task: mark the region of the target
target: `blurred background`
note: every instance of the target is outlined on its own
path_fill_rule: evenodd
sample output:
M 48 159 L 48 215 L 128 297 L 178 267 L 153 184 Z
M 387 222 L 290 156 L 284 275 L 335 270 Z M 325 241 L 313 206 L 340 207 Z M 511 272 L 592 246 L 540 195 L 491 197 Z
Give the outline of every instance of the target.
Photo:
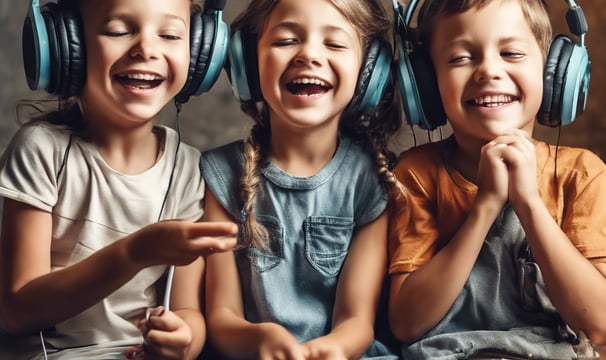
M 602 1 L 578 0 L 577 4 L 583 8 L 589 24 L 589 30 L 586 39 L 590 58 L 593 62 L 590 88 L 587 109 L 573 124 L 561 128 L 560 144 L 585 147 L 597 153 L 602 159 L 606 159 L 606 143 L 604 139 L 606 128 L 606 118 L 602 115 L 605 109 L 606 49 L 601 39 L 606 39 L 606 7 Z M 42 91 L 31 92 L 27 86 L 22 63 L 21 46 L 21 32 L 29 1 L 0 0 L 0 85 L 0 152 L 5 148 L 10 138 L 19 126 L 16 116 L 16 105 L 19 100 L 44 99 L 49 97 Z M 184 141 L 203 150 L 246 136 L 252 121 L 240 112 L 238 102 L 233 98 L 227 78 L 223 72 L 216 84 L 209 92 L 198 97 L 193 97 L 183 108 L 181 122 L 182 137 Z M 569 34 L 565 19 L 565 13 L 568 7 L 565 0 L 548 0 L 555 34 L 561 33 Z M 223 15 L 225 22 L 230 23 L 239 12 L 248 4 L 249 0 L 228 0 Z M 401 150 L 413 145 L 412 130 L 405 125 L 400 134 L 394 138 L 394 149 Z M 554 144 L 558 137 L 558 130 L 536 125 L 536 137 Z M 161 122 L 174 127 L 175 108 L 170 103 L 162 114 Z M 425 131 L 415 130 L 417 143 L 427 141 L 428 135 Z M 386 9 L 391 13 L 391 0 L 383 0 Z M 447 128 L 442 130 L 442 136 L 446 136 L 449 132 Z M 435 133 L 433 139 L 441 134 Z

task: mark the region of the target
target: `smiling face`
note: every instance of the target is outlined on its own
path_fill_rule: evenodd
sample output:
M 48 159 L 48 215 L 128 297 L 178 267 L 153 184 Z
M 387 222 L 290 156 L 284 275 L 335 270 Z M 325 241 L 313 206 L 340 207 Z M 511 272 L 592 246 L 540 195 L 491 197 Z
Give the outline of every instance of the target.
M 190 0 L 115 0 L 93 1 L 83 1 L 82 14 L 87 54 L 87 80 L 82 93 L 82 99 L 89 121 L 98 121 L 110 126 L 129 127 L 148 122 L 179 92 L 185 83 L 189 62 L 189 40 Z
M 330 124 L 336 131 L 341 114 L 353 96 L 361 64 L 362 52 L 361 41 L 355 28 L 329 0 L 280 0 L 272 11 L 266 22 L 260 35 L 257 48 L 260 84 L 264 99 L 269 106 L 272 130 L 284 126 L 291 128 L 309 128 Z
M 437 21 L 430 38 L 430 52 L 436 71 L 440 93 L 446 113 L 459 142 L 478 140 L 485 142 L 491 140 L 502 133 L 504 129 L 515 128 L 525 130 L 530 136 L 534 125 L 535 118 L 541 103 L 543 76 L 543 57 L 541 49 L 525 17 L 517 0 L 497 0 L 481 8 L 474 8 L 465 12 L 447 16 Z

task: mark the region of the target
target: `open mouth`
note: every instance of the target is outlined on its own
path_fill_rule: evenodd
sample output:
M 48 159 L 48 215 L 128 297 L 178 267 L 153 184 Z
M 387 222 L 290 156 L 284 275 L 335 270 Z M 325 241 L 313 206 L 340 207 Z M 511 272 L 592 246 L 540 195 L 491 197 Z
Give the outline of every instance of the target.
M 152 89 L 158 87 L 164 79 L 157 75 L 152 74 L 134 73 L 129 73 L 125 74 L 120 74 L 116 75 L 116 79 L 125 86 L 137 89 Z
M 487 96 L 482 96 L 468 101 L 467 103 L 474 106 L 489 107 L 497 107 L 509 104 L 519 100 L 519 98 L 514 96 L 506 95 L 497 95 L 491 96 L 485 95 Z
M 332 87 L 331 85 L 319 79 L 311 78 L 300 78 L 294 80 L 286 85 L 286 89 L 291 93 L 298 96 L 311 96 L 323 94 L 329 91 Z

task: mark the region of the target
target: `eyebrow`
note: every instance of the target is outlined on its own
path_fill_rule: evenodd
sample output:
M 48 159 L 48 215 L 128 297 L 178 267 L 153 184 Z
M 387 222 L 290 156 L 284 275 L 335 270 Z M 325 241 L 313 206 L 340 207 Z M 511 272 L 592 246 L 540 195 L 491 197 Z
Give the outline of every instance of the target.
M 125 13 L 116 13 L 118 14 L 114 14 L 107 17 L 104 22 L 109 22 L 114 20 L 118 20 L 127 21 L 131 20 L 135 17 L 133 15 Z M 184 24 L 186 24 L 186 22 L 182 17 L 172 14 L 165 14 L 164 17 L 171 20 L 175 20 L 180 21 Z
M 498 44 L 501 45 L 510 43 L 515 42 L 521 42 L 526 43 L 530 42 L 524 37 L 520 36 L 506 36 L 508 37 L 501 38 L 498 40 Z M 445 44 L 446 47 L 451 46 L 464 45 L 462 46 L 469 45 L 473 45 L 473 41 L 463 38 L 458 38 L 453 40 L 452 40 Z
M 267 29 L 270 30 L 275 30 L 283 28 L 295 31 L 303 28 L 301 25 L 295 22 L 288 21 L 284 21 L 279 23 L 271 28 Z M 326 25 L 321 27 L 323 31 L 336 32 L 341 32 L 346 34 L 349 35 L 349 31 L 348 33 L 344 28 L 338 26 L 332 25 Z

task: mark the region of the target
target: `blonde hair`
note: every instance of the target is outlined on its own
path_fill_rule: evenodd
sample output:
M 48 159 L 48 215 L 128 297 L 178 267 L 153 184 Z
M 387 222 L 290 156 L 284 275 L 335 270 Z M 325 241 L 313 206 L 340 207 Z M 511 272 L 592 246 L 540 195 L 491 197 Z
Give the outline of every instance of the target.
M 396 157 L 388 149 L 389 137 L 399 129 L 401 122 L 398 99 L 394 97 L 393 86 L 389 86 L 382 100 L 375 110 L 373 116 L 366 117 L 345 111 L 339 125 L 340 134 L 364 146 L 374 154 L 377 173 L 390 194 L 397 196 L 404 193 L 404 189 L 391 171 L 391 166 Z M 240 108 L 254 120 L 250 135 L 245 143 L 243 173 L 241 181 L 243 204 L 243 246 L 253 246 L 264 249 L 270 247 L 267 231 L 257 220 L 254 211 L 255 200 L 262 180 L 262 170 L 267 161 L 267 150 L 270 144 L 271 130 L 266 102 L 258 104 L 253 101 L 243 101 Z M 391 34 L 392 24 L 379 0 L 329 0 L 358 31 L 364 50 L 368 51 L 369 44 L 375 39 L 384 39 L 388 44 Z M 251 39 L 256 42 L 262 32 L 267 18 L 279 0 L 252 0 L 245 11 L 236 18 L 231 27 L 232 32 L 239 31 L 243 33 L 252 34 Z

